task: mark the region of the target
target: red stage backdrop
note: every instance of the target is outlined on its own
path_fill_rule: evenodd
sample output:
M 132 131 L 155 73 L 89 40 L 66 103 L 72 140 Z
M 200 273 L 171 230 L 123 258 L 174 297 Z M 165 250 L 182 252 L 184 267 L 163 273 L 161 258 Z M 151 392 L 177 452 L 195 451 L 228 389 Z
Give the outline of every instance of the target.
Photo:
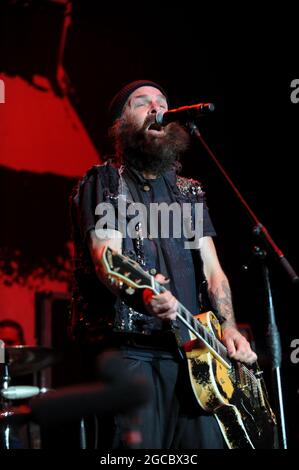
M 69 287 L 70 277 L 70 259 L 71 249 L 68 210 L 68 196 L 77 179 L 92 165 L 99 163 L 99 156 L 84 127 L 67 96 L 57 96 L 46 79 L 35 76 L 31 83 L 18 76 L 13 77 L 2 75 L 0 79 L 5 83 L 5 103 L 0 105 L 0 167 L 1 189 L 0 278 L 0 319 L 12 318 L 20 322 L 24 327 L 27 344 L 34 344 L 34 297 L 36 291 L 44 290 L 66 292 Z

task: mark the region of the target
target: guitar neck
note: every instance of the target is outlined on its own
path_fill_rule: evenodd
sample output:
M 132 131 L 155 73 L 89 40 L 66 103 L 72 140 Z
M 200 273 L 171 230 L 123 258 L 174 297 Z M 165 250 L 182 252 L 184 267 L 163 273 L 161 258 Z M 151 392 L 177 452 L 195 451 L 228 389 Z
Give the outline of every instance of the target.
M 230 368 L 230 361 L 227 354 L 227 350 L 224 345 L 201 324 L 191 313 L 184 305 L 178 302 L 178 307 L 177 318 L 208 348 L 210 352 L 222 362 L 224 366 Z M 155 280 L 155 289 L 157 293 L 161 293 L 167 290 L 157 282 Z

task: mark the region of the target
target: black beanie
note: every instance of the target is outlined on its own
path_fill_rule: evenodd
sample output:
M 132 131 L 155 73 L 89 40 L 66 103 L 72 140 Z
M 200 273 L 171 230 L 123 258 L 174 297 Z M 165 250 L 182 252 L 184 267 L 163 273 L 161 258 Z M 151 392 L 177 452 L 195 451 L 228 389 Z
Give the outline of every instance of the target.
M 168 104 L 168 98 L 163 88 L 158 84 L 152 81 L 144 80 L 138 80 L 130 83 L 123 87 L 114 97 L 111 102 L 109 106 L 109 117 L 110 123 L 113 123 L 116 119 L 120 117 L 124 106 L 127 100 L 132 93 L 137 89 L 144 86 L 150 86 L 156 88 L 162 92 L 166 99 Z

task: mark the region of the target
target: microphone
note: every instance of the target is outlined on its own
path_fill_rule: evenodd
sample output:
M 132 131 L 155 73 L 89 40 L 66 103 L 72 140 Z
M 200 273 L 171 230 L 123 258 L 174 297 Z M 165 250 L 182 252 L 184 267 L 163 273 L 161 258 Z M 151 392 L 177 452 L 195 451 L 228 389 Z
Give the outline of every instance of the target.
M 147 404 L 150 398 L 150 392 L 148 384 L 142 380 L 132 379 L 125 382 L 115 383 L 108 385 L 101 383 L 86 383 L 81 385 L 67 386 L 48 393 L 43 396 L 35 397 L 30 400 L 30 407 L 32 420 L 43 426 L 48 427 L 58 424 L 68 422 L 78 421 L 84 417 L 95 415 L 105 416 L 114 413 L 126 413 L 140 406 Z
M 162 111 L 157 111 L 155 120 L 157 124 L 161 126 L 165 126 L 171 122 L 177 121 L 183 123 L 185 123 L 206 115 L 215 110 L 214 104 L 210 103 L 201 103 L 197 104 L 188 106 L 184 106 L 164 112 Z
M 135 409 L 143 405 L 147 404 L 150 398 L 150 389 L 147 382 L 140 376 L 132 376 L 126 368 L 120 356 L 111 351 L 108 351 L 97 358 L 97 369 L 99 382 L 93 383 L 87 383 L 79 385 L 73 385 L 50 391 L 42 396 L 35 397 L 30 400 L 30 406 L 33 420 L 46 427 L 65 422 L 79 421 L 83 417 L 94 415 L 106 416 L 107 414 L 124 413 L 134 413 Z

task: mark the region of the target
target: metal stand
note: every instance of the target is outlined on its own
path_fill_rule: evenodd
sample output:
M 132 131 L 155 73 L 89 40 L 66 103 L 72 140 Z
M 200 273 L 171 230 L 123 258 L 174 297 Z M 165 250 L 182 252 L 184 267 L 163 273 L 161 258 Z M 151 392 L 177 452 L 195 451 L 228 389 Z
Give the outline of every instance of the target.
M 277 411 L 277 417 L 279 421 L 278 432 L 278 440 L 282 449 L 287 449 L 287 438 L 284 414 L 284 408 L 283 399 L 280 370 L 281 366 L 281 346 L 280 335 L 276 323 L 274 306 L 271 287 L 269 270 L 266 261 L 267 252 L 256 245 L 254 249 L 254 255 L 259 259 L 262 264 L 262 271 L 267 300 L 268 325 L 267 332 L 267 343 L 271 358 L 272 376 L 272 385 L 274 392 L 275 403 Z
M 86 431 L 85 421 L 83 417 L 80 421 L 80 449 L 87 449 Z
M 268 267 L 263 258 L 263 274 L 267 298 L 267 308 L 269 320 L 268 332 L 267 333 L 272 363 L 271 363 L 273 378 L 273 389 L 276 403 L 279 426 L 278 432 L 279 436 L 279 443 L 281 448 L 286 449 L 287 445 L 283 401 L 283 397 L 281 383 L 280 369 L 281 363 L 281 350 L 280 337 L 276 322 Z M 193 136 L 201 143 L 239 200 L 253 224 L 253 233 L 259 236 L 266 244 L 269 250 L 276 258 L 287 273 L 293 283 L 298 283 L 299 277 L 290 264 L 282 252 L 270 236 L 267 230 L 258 219 L 233 182 L 208 145 L 203 138 L 199 130 L 194 122 L 189 122 L 188 125 L 190 133 Z
M 4 353 L 4 361 L 5 361 L 3 365 L 3 376 L 1 384 L 1 390 L 6 390 L 9 386 L 11 379 L 9 371 L 9 363 L 8 358 L 6 353 Z M 10 449 L 11 432 L 11 428 L 9 424 L 4 424 L 3 427 L 1 425 L 1 446 L 3 446 L 3 449 Z M 1 400 L 3 409 L 3 413 L 5 413 L 9 410 L 10 402 L 5 399 L 1 396 Z

